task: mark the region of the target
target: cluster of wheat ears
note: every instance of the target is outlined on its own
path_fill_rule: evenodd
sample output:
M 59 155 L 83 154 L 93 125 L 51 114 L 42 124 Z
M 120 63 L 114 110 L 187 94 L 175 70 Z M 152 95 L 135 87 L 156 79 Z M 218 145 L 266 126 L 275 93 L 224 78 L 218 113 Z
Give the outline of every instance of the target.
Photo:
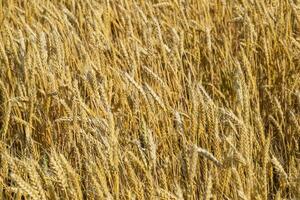
M 300 0 L 61 0 L 1 0 L 0 5 L 0 199 L 32 200 L 131 199 L 174 199 L 236 200 L 300 199 Z

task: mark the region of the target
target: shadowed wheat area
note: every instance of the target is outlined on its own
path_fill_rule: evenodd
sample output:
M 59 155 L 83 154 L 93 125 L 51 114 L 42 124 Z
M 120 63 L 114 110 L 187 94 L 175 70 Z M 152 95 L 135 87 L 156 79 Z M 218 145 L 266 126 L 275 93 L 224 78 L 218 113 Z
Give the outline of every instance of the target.
M 275 199 L 300 200 L 300 0 L 294 0 L 67 0 L 2 0 L 0 7 L 0 200 L 40 200 L 127 199 L 220 200 L 264 200 Z

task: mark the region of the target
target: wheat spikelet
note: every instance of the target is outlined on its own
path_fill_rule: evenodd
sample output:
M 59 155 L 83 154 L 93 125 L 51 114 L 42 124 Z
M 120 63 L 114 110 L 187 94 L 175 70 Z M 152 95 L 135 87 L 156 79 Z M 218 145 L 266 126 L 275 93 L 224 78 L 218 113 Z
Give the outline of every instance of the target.
M 291 119 L 295 126 L 299 134 L 300 132 L 300 126 L 298 120 L 297 122 L 297 117 L 296 117 L 294 112 L 292 111 L 290 111 Z
M 164 87 L 166 90 L 167 88 L 167 86 L 163 80 L 155 73 L 150 69 L 148 67 L 144 66 L 142 66 L 142 68 L 148 75 L 149 73 L 149 76 L 159 83 L 160 83 L 160 85 Z
M 70 165 L 63 155 L 60 154 L 59 156 L 60 162 L 61 160 L 63 170 L 67 172 L 69 177 L 68 179 L 73 185 L 72 189 L 70 190 L 74 190 L 74 192 L 73 196 L 75 196 L 77 200 L 83 199 L 83 196 L 81 190 L 80 183 L 80 179 L 79 177 L 74 170 Z
M 280 163 L 275 156 L 272 156 L 272 157 L 271 161 L 274 166 L 276 170 L 279 174 L 281 176 L 287 181 L 288 181 L 288 176 L 283 167 Z
M 0 50 L 1 56 L 4 60 L 5 65 L 8 66 L 9 64 L 9 60 L 6 54 L 5 48 L 4 47 L 2 43 L 0 45 Z
M 236 188 L 237 186 L 237 193 L 238 197 L 244 200 L 248 200 L 248 199 L 245 194 L 244 191 L 241 178 L 236 168 L 232 168 L 233 176 L 234 174 L 235 181 L 237 185 Z
M 93 191 L 91 191 L 92 195 L 96 196 L 94 197 L 97 198 L 105 198 L 105 196 L 102 190 L 101 191 L 101 186 L 98 182 L 94 176 L 92 176 L 90 177 L 91 181 L 91 186 L 93 187 Z
M 133 189 L 137 190 L 138 186 L 138 183 L 139 181 L 135 171 L 133 167 L 130 163 L 126 157 L 124 161 L 125 162 L 125 166 L 127 175 L 127 177 L 130 181 L 130 184 Z
M 164 43 L 163 40 L 161 29 L 159 22 L 157 18 L 154 18 L 153 20 L 155 24 L 156 31 L 157 35 L 158 38 L 162 45 Z
M 193 180 L 195 177 L 197 168 L 198 154 L 197 154 L 198 152 L 194 149 L 191 150 L 190 166 L 189 179 L 189 183 L 193 185 Z
M 64 49 L 60 34 L 59 34 L 57 30 L 53 30 L 52 34 L 54 35 L 54 45 L 56 49 L 56 60 L 59 66 L 60 65 L 64 63 Z
M 210 174 L 207 181 L 207 183 L 204 199 L 206 200 L 210 200 L 212 196 L 212 185 L 213 187 L 212 182 L 212 175 Z
M 211 32 L 211 28 L 206 28 L 205 32 L 206 30 L 207 43 L 207 47 L 210 54 L 212 51 L 212 47 Z
M 152 175 L 148 172 L 146 175 L 145 191 L 146 195 L 145 193 L 146 198 L 151 199 L 155 198 L 153 197 L 156 196 L 156 192 L 154 186 L 154 181 Z
M 62 9 L 62 10 L 65 15 L 70 19 L 71 19 L 72 23 L 76 23 L 77 27 L 78 25 L 78 23 L 76 17 L 72 14 L 74 13 L 71 13 L 64 5 Z
M 148 21 L 146 16 L 143 10 L 135 3 L 135 6 L 138 11 L 140 15 L 143 20 L 143 21 L 146 25 Z
M 55 152 L 50 158 L 50 166 L 52 170 L 55 175 L 55 177 L 58 181 L 61 187 L 60 189 L 65 193 L 68 188 L 68 180 L 64 171 L 62 167 L 60 165 L 58 160 L 57 162 L 58 157 L 57 156 Z
M 298 22 L 299 24 L 300 22 L 300 17 L 298 9 L 299 11 L 299 7 L 297 7 L 293 1 L 294 0 L 289 0 L 290 5 L 292 9 L 293 14 L 295 15 L 296 19 Z
M 25 193 L 29 195 L 32 199 L 36 200 L 40 199 L 40 197 L 38 191 L 34 190 L 31 186 L 31 185 L 26 182 L 19 176 L 15 174 L 11 174 L 11 176 L 19 187 L 20 187 L 20 191 L 21 190 Z
M 146 132 L 148 140 L 147 143 L 148 141 L 149 150 L 151 165 L 151 166 L 154 170 L 156 168 L 157 156 L 156 158 L 157 150 L 157 146 L 154 140 L 154 138 L 151 130 L 147 130 L 146 129 L 147 133 Z
M 99 87 L 100 91 L 100 95 L 102 103 L 103 103 L 105 108 L 108 113 L 111 113 L 111 109 L 109 103 L 108 98 L 105 92 L 104 88 L 102 84 L 100 84 Z
M 143 89 L 127 72 L 124 72 L 124 75 L 131 84 L 139 91 L 144 98 L 146 101 L 147 99 L 146 95 Z
M 42 183 L 36 169 L 34 165 L 32 165 L 29 163 L 30 168 L 29 166 L 28 169 L 29 175 L 32 187 L 35 191 L 37 191 L 39 198 L 39 199 L 44 200 L 46 200 L 46 193 L 45 195 L 44 190 L 42 186 Z
M 236 93 L 238 106 L 240 106 L 237 108 L 241 110 L 238 111 L 241 112 L 244 108 L 244 90 L 244 83 L 242 77 L 243 77 L 243 73 L 238 62 L 237 63 L 237 67 L 235 68 L 234 75 L 235 80 L 234 87 Z
M 147 174 L 147 171 L 145 166 L 144 163 L 139 160 L 133 153 L 134 152 L 129 151 L 131 152 L 127 152 L 129 158 L 134 164 L 135 162 L 135 164 L 138 168 L 140 170 L 145 174 Z
M 45 32 L 40 32 L 39 35 L 39 48 L 42 61 L 45 66 L 47 61 L 48 56 L 47 47 L 46 35 Z
M 160 199 L 168 199 L 172 200 L 170 199 L 174 200 L 176 200 L 179 198 L 170 192 L 163 189 L 159 189 L 158 192 Z
M 274 126 L 280 134 L 282 140 L 284 140 L 284 134 L 282 128 L 282 127 L 278 121 L 279 120 L 276 120 L 273 116 L 269 116 L 269 118 Z
M 182 137 L 184 135 L 183 124 L 182 119 L 178 111 L 175 111 L 174 116 L 174 118 L 178 132 Z
M 213 156 L 213 154 L 212 154 L 208 151 L 199 147 L 195 146 L 194 147 L 196 151 L 197 152 L 201 155 L 205 157 L 214 163 L 216 166 L 221 167 L 222 165 L 222 164 L 218 159 Z
M 9 124 L 11 116 L 12 109 L 12 105 L 11 101 L 9 101 L 7 102 L 8 106 L 7 104 L 7 109 L 5 115 L 4 114 L 4 119 L 1 131 L 1 137 L 4 139 L 7 135 L 7 133 L 9 128 Z
M 269 136 L 266 140 L 265 145 L 264 143 L 263 159 L 262 163 L 263 162 L 262 172 L 263 176 L 263 194 L 265 199 L 267 199 L 268 195 L 268 184 L 267 180 L 268 182 L 267 171 L 267 165 L 269 161 L 270 157 L 269 155 L 269 151 L 271 140 Z
M 151 5 L 155 8 L 159 8 L 168 7 L 172 7 L 172 4 L 169 2 L 160 2 L 162 3 L 158 3 Z
M 20 50 L 21 60 L 25 61 L 24 60 L 24 58 L 26 51 L 26 46 L 24 37 L 22 31 L 19 30 L 18 33 L 19 38 Z
M 148 91 L 154 99 L 163 110 L 166 111 L 166 107 L 161 99 L 154 91 L 147 83 L 144 84 L 146 91 Z
M 97 179 L 106 198 L 111 199 L 113 199 L 113 197 L 110 191 L 109 190 L 109 186 L 107 181 L 107 177 L 105 175 L 104 170 L 102 165 L 97 165 L 93 164 L 92 167 L 93 171 L 94 171 L 93 175 L 96 176 Z
M 280 115 L 280 119 L 283 120 L 284 120 L 284 114 L 280 103 L 278 99 L 279 98 L 274 97 L 276 98 L 274 98 L 275 104 Z
M 93 191 L 90 192 L 96 197 L 94 198 L 98 198 L 102 199 L 105 198 L 103 193 L 100 188 L 101 188 L 100 184 L 98 183 L 94 176 L 91 176 L 91 184 L 93 187 Z

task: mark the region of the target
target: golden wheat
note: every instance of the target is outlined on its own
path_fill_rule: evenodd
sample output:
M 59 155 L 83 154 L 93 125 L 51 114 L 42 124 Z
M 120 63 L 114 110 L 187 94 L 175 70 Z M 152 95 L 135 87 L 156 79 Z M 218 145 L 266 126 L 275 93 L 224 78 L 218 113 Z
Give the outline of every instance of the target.
M 300 57 L 300 0 L 263 1 L 259 0 L 163 0 L 96 0 L 30 0 L 24 1 L 10 0 L 0 2 L 0 199 L 203 199 L 300 199 Z

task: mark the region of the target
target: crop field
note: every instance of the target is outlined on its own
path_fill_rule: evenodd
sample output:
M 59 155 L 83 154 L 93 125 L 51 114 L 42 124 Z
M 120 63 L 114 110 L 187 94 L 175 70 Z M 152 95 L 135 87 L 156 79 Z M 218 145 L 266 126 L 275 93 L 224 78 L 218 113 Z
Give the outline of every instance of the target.
M 74 0 L 0 0 L 0 199 L 9 200 L 168 200 L 300 200 L 300 0 Z

